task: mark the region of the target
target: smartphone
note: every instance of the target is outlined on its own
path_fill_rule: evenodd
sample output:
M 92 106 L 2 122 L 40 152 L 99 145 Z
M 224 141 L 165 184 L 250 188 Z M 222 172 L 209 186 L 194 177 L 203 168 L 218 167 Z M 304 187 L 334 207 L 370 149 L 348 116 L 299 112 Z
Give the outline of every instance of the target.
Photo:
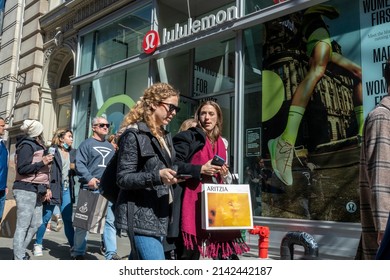
M 188 174 L 177 174 L 175 177 L 180 180 L 186 180 L 192 178 L 192 175 Z
M 212 165 L 223 166 L 225 162 L 225 160 L 219 156 L 217 155 L 215 155 L 211 163 Z
M 54 155 L 55 153 L 55 148 L 53 147 L 49 147 L 48 153 Z

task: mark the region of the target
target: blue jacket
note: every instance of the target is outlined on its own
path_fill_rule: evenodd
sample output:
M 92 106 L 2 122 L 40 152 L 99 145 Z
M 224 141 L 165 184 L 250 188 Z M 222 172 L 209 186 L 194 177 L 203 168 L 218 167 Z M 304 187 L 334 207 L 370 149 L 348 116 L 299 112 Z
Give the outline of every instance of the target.
M 0 139 L 0 191 L 5 190 L 5 189 L 7 185 L 8 164 L 8 152 L 4 143 L 2 139 Z

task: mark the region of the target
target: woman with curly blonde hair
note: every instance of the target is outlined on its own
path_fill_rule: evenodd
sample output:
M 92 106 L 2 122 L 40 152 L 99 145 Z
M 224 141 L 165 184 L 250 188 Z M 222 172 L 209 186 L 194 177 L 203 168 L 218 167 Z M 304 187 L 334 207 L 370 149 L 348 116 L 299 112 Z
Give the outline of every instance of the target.
M 129 113 L 125 116 L 120 128 L 123 128 L 141 121 L 145 122 L 149 127 L 151 132 L 154 136 L 158 137 L 162 136 L 164 130 L 163 126 L 168 124 L 180 109 L 177 105 L 179 100 L 179 92 L 174 89 L 171 85 L 164 83 L 156 83 L 145 90 L 143 95 Z M 154 113 L 156 109 L 155 107 L 156 103 L 158 105 L 163 105 L 166 110 L 169 114 L 166 119 L 166 124 L 162 124 L 156 121 L 156 116 Z M 169 103 L 165 99 L 171 98 L 171 97 L 177 102 Z
M 165 259 L 163 241 L 168 233 L 168 225 L 171 220 L 173 199 L 173 185 L 179 181 L 175 178 L 176 172 L 171 168 L 175 158 L 175 152 L 173 148 L 171 135 L 164 128 L 173 118 L 179 110 L 178 104 L 179 100 L 179 92 L 170 85 L 165 83 L 158 83 L 147 88 L 141 98 L 125 117 L 121 127 L 122 134 L 118 142 L 119 148 L 117 174 L 117 183 L 120 189 L 116 205 L 115 222 L 117 229 L 127 231 L 131 244 L 131 250 L 130 259 L 141 259 L 146 260 Z

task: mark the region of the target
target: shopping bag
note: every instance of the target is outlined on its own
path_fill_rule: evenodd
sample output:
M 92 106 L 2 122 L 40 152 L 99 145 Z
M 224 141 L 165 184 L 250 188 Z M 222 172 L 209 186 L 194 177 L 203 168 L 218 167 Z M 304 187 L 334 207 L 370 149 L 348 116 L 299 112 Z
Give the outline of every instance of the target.
M 202 191 L 201 201 L 202 207 L 202 228 L 208 230 L 220 230 L 243 229 L 253 229 L 253 220 L 249 184 L 202 184 Z
M 99 194 L 99 198 L 97 202 L 92 220 L 91 226 L 89 230 L 90 233 L 97 233 L 102 234 L 103 232 L 106 219 L 106 216 L 108 207 L 108 203 L 107 199 L 106 199 L 100 195 Z
M 16 201 L 13 199 L 6 199 L 3 214 L 3 218 L 0 224 L 0 237 L 13 238 L 16 228 Z
M 102 196 L 98 193 L 83 189 L 80 189 L 76 208 L 73 221 L 73 226 L 89 231 L 93 233 L 102 233 L 103 231 L 107 209 L 108 201 Z

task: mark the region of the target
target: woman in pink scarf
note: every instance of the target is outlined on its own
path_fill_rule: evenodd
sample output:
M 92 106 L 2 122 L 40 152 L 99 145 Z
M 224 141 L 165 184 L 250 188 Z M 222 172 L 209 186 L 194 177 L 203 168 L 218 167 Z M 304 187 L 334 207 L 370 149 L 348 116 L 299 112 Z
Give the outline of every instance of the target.
M 206 101 L 199 106 L 195 114 L 195 118 L 197 122 L 197 126 L 181 132 L 176 135 L 173 139 L 174 147 L 176 151 L 176 159 L 178 162 L 178 173 L 187 174 L 191 174 L 192 178 L 187 180 L 183 183 L 184 191 L 182 203 L 181 220 L 181 228 L 184 245 L 184 251 L 181 259 L 199 259 L 200 255 L 210 258 L 231 259 L 237 259 L 237 255 L 246 252 L 249 248 L 242 238 L 239 230 L 225 231 L 206 231 L 201 228 L 201 189 L 203 183 L 223 183 L 223 179 L 228 176 L 228 166 L 225 164 L 222 166 L 211 165 L 211 161 L 215 154 L 226 160 L 226 148 L 223 140 L 221 136 L 223 119 L 222 112 L 218 104 L 212 101 Z

